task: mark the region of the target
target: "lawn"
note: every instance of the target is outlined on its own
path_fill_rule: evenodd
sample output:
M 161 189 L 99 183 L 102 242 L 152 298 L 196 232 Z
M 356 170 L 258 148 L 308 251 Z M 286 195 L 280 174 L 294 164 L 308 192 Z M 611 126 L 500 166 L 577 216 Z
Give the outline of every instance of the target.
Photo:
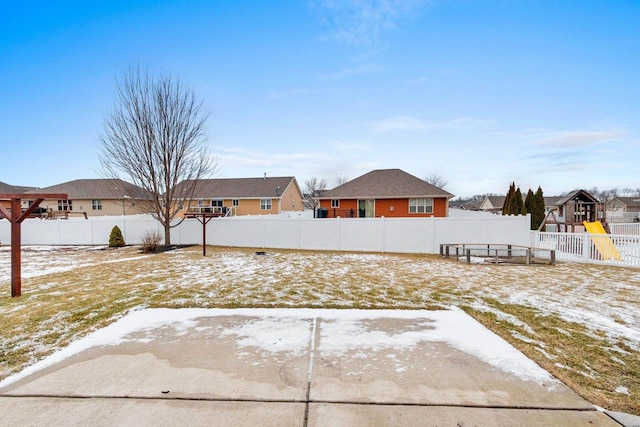
M 130 310 L 146 307 L 286 307 L 386 309 L 439 309 L 458 306 L 509 342 L 589 401 L 607 409 L 640 414 L 640 270 L 635 269 L 567 263 L 550 266 L 468 264 L 434 256 L 416 255 L 268 250 L 266 255 L 256 255 L 254 249 L 209 247 L 205 258 L 199 246 L 150 255 L 141 254 L 139 248 L 105 249 L 35 247 L 23 249 L 22 298 L 10 298 L 10 253 L 7 247 L 0 248 L 0 379 L 20 370 L 76 339 L 121 317 Z

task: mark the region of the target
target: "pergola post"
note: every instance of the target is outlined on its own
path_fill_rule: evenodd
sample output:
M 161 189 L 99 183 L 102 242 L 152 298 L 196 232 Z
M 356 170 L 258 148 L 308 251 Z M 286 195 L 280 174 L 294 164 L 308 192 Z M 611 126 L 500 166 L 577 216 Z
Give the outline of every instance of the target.
M 13 198 L 11 201 L 11 215 L 10 219 L 11 225 L 11 294 L 12 297 L 21 297 L 21 224 L 18 220 L 21 213 L 21 203 L 20 199 Z

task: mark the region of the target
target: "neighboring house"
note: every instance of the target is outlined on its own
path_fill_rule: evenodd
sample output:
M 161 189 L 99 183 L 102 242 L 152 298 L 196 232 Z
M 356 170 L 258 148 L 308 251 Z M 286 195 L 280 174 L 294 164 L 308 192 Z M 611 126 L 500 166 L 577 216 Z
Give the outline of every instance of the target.
M 34 189 L 34 187 L 16 186 L 11 185 L 0 181 L 0 194 L 22 194 Z M 10 200 L 8 199 L 6 200 L 0 200 L 0 204 L 8 210 L 10 210 L 11 204 Z M 3 218 L 1 213 L 0 218 Z
M 145 191 L 125 181 L 116 179 L 79 179 L 48 187 L 30 191 L 26 194 L 51 193 L 63 193 L 68 195 L 68 200 L 44 200 L 39 207 L 46 208 L 49 218 L 62 217 L 67 218 L 71 215 L 94 216 L 140 214 L 139 204 L 145 200 Z M 33 202 L 27 199 L 22 201 L 27 205 Z
M 548 196 L 550 197 L 545 196 L 544 198 L 545 206 L 545 212 L 549 212 L 552 211 L 557 212 L 559 207 L 555 204 L 559 201 L 565 197 L 561 196 Z
M 483 211 L 497 214 L 501 214 L 506 196 L 486 196 L 479 206 L 479 210 Z
M 605 216 L 604 205 L 596 198 L 584 190 L 576 190 L 567 195 L 560 198 L 555 204 L 557 211 L 551 215 L 547 215 L 545 223 L 556 224 L 559 232 L 569 232 L 584 231 L 583 221 L 593 222 L 594 221 L 605 221 Z M 550 219 L 555 216 L 555 221 Z
M 636 196 L 637 197 L 615 197 L 606 204 L 606 211 L 608 220 L 611 222 L 623 223 L 640 222 L 640 197 Z
M 449 203 L 449 208 L 451 209 L 468 210 L 476 210 L 472 208 L 478 207 L 477 206 L 477 200 L 475 199 L 468 200 L 464 199 L 457 199 L 455 200 L 450 200 Z
M 211 213 L 225 215 L 244 215 L 277 214 L 287 211 L 304 211 L 303 196 L 295 177 L 265 177 L 259 178 L 227 178 L 199 180 L 192 201 L 182 201 L 185 212 L 188 207 L 190 213 Z M 184 182 L 177 185 L 185 185 Z
M 0 194 L 17 194 L 22 192 L 18 190 L 18 189 L 19 188 L 5 183 L 4 182 L 0 182 Z M 5 200 L 0 200 L 0 204 L 7 209 L 11 209 L 10 208 L 11 203 L 9 199 Z M 0 212 L 0 218 L 2 218 L 2 214 Z
M 451 208 L 455 208 L 465 210 L 491 212 L 489 213 L 501 214 L 505 198 L 505 196 L 485 196 L 479 197 L 477 196 L 470 200 L 465 200 L 451 201 L 449 205 Z
M 398 169 L 373 170 L 372 171 L 324 193 L 319 197 L 320 203 L 320 216 L 332 218 L 341 217 L 448 217 L 448 210 L 449 200 L 453 195 L 419 178 Z

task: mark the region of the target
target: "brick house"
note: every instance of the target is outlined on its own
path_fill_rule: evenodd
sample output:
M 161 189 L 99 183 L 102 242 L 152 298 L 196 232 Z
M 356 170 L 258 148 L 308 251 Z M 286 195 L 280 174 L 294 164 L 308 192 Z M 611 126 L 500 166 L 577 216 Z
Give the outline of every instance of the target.
M 448 217 L 449 201 L 453 195 L 442 189 L 399 169 L 383 169 L 372 171 L 324 193 L 319 197 L 320 207 L 319 211 L 320 216 L 332 218 L 343 217 Z

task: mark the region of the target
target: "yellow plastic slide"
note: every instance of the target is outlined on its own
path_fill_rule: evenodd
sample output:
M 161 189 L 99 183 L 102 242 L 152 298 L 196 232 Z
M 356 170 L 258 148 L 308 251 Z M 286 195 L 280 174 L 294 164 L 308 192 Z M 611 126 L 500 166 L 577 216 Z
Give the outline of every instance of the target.
M 613 259 L 620 260 L 622 259 L 612 240 L 606 234 L 606 232 L 600 221 L 590 222 L 584 221 L 583 223 L 587 232 L 596 235 L 603 235 L 592 238 L 594 245 L 601 255 L 603 260 Z

